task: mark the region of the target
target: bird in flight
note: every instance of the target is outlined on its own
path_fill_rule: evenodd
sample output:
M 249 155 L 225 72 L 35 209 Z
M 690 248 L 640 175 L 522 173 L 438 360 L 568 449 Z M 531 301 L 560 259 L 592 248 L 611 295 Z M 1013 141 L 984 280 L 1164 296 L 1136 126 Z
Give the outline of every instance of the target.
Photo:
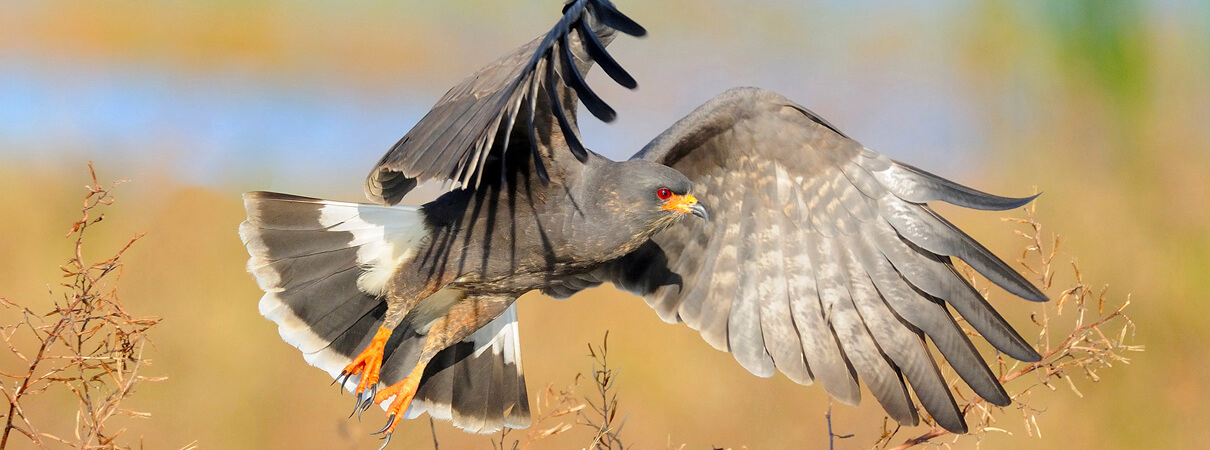
M 372 169 L 364 189 L 372 204 L 346 203 L 267 192 L 244 194 L 247 217 L 239 233 L 251 256 L 248 267 L 263 291 L 259 311 L 278 325 L 282 338 L 356 395 L 355 413 L 380 403 L 390 416 L 382 432 L 387 440 L 401 420 L 426 413 L 474 433 L 526 427 L 530 421 L 514 301 L 529 290 L 563 298 L 605 282 L 638 295 L 667 323 L 683 322 L 755 375 L 768 378 L 778 371 L 799 384 L 819 383 L 834 398 L 852 406 L 860 401 L 859 379 L 894 420 L 907 426 L 920 423 L 909 385 L 924 410 L 944 429 L 963 434 L 968 426 L 929 349 L 929 341 L 974 392 L 997 406 L 1012 402 L 954 317 L 955 311 L 1001 353 L 1026 362 L 1041 357 L 953 267 L 955 256 L 1010 293 L 1034 302 L 1047 297 L 995 255 L 927 206 L 934 201 L 987 211 L 1022 207 L 1034 198 L 1005 198 L 971 189 L 869 150 L 811 111 L 775 93 L 755 88 L 735 88 L 715 97 L 673 125 L 626 161 L 612 161 L 584 147 L 577 128 L 577 104 L 607 123 L 617 115 L 586 83 L 583 76 L 594 63 L 622 87 L 635 88 L 636 82 L 605 49 L 618 33 L 642 37 L 646 30 L 605 0 L 570 0 L 554 29 L 476 72 L 450 90 Z M 421 181 L 446 182 L 451 190 L 419 207 L 398 204 Z

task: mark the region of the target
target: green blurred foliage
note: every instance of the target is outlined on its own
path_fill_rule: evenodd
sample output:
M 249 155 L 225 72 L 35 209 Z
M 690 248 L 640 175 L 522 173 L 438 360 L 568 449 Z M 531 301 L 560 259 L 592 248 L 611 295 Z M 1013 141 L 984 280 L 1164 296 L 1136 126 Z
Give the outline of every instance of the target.
M 1074 66 L 1066 74 L 1097 82 L 1096 89 L 1108 94 L 1128 109 L 1137 107 L 1146 100 L 1150 77 L 1148 54 L 1146 11 L 1141 1 L 1133 0 L 1071 0 L 1060 2 L 1041 2 L 1043 19 L 1059 48 L 1061 59 Z

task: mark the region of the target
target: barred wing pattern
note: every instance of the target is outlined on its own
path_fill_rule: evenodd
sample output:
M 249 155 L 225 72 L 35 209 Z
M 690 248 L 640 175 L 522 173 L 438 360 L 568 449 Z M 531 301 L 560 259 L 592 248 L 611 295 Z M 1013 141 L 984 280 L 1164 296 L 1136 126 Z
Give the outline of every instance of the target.
M 644 28 L 620 12 L 607 0 L 575 0 L 565 5 L 563 18 L 546 34 L 483 68 L 450 90 L 377 164 L 367 179 L 365 189 L 368 197 L 377 203 L 396 204 L 420 181 L 431 179 L 448 181 L 456 187 L 476 187 L 481 180 L 490 157 L 501 158 L 515 134 L 523 135 L 539 179 L 550 181 L 543 152 L 562 149 L 541 149 L 535 133 L 535 122 L 557 123 L 565 145 L 581 163 L 588 157 L 575 126 L 576 97 L 600 120 L 611 122 L 617 114 L 585 83 L 584 74 L 595 61 L 617 83 L 633 90 L 637 85 L 635 81 L 604 49 L 618 31 L 634 36 L 645 36 Z M 569 87 L 576 95 L 563 94 Z
M 956 272 L 949 258 L 957 256 L 995 283 L 1030 301 L 1046 301 L 1045 295 L 992 253 L 930 209 L 926 202 L 942 201 L 969 208 L 1000 211 L 1021 206 L 1032 200 L 999 197 L 970 189 L 875 153 L 843 135 L 813 113 L 772 92 L 741 87 L 722 94 L 688 115 L 634 156 L 670 165 L 688 176 L 711 213 L 711 222 L 685 220 L 653 238 L 652 242 L 599 273 L 596 278 L 642 295 L 665 322 L 685 322 L 715 348 L 731 352 L 741 365 L 758 376 L 768 377 L 778 370 L 797 383 L 810 384 L 817 379 L 834 398 L 852 405 L 861 400 L 857 380 L 862 378 L 881 405 L 901 424 L 919 423 L 904 377 L 926 410 L 948 431 L 966 432 L 966 423 L 925 344 L 925 335 L 978 395 L 997 405 L 1009 405 L 1010 399 L 949 311 L 955 310 L 997 349 L 1021 361 L 1038 361 L 1039 354 Z

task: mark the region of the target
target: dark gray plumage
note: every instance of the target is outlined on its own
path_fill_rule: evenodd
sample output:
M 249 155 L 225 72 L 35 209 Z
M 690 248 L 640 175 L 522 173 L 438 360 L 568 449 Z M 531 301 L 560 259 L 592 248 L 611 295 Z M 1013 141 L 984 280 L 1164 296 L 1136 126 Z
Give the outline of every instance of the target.
M 634 81 L 603 49 L 617 30 L 639 36 L 644 30 L 604 0 L 571 1 L 553 31 L 492 64 L 456 86 L 383 159 L 367 180 L 367 195 L 379 204 L 394 205 L 421 179 L 441 179 L 462 187 L 420 207 L 361 205 L 261 192 L 245 195 L 248 217 L 239 230 L 251 256 L 249 268 L 265 292 L 260 311 L 278 325 L 283 338 L 303 351 L 305 358 L 357 393 L 357 411 L 378 402 L 393 416 L 384 430 L 389 437 L 399 418 L 412 418 L 425 411 L 470 431 L 484 432 L 528 426 L 529 409 L 521 367 L 513 301 L 526 291 L 553 286 L 626 254 L 680 217 L 656 191 L 683 198 L 692 184 L 674 169 L 647 161 L 614 162 L 582 148 L 574 128 L 577 98 L 601 119 L 610 120 L 615 113 L 589 89 L 582 78 L 595 58 L 620 85 L 634 87 Z M 601 230 L 588 225 L 620 220 L 632 225 Z M 704 215 L 704 210 L 685 203 L 686 212 Z
M 476 186 L 481 182 L 490 159 L 501 157 L 495 149 L 510 149 L 510 139 L 522 140 L 533 157 L 535 175 L 550 180 L 541 157 L 551 157 L 547 152 L 552 146 L 570 150 L 582 162 L 588 158 L 575 128 L 577 96 L 595 116 L 605 121 L 612 121 L 616 113 L 588 87 L 583 77 L 594 61 L 600 62 L 610 76 L 621 85 L 633 89 L 638 85 L 604 50 L 618 31 L 635 36 L 643 36 L 647 31 L 617 10 L 609 1 L 568 1 L 563 17 L 551 31 L 488 65 L 447 92 L 421 120 L 383 157 L 367 179 L 366 192 L 369 199 L 386 204 L 395 204 L 422 179 L 440 179 L 466 187 Z M 550 134 L 543 134 L 534 127 L 548 129 L 557 124 L 556 143 L 549 142 Z
M 745 87 L 724 92 L 672 126 L 628 161 L 614 162 L 584 148 L 575 127 L 577 99 L 602 121 L 616 114 L 582 79 L 594 61 L 617 83 L 632 88 L 636 83 L 604 49 L 618 31 L 637 36 L 645 31 L 604 0 L 572 0 L 550 33 L 494 62 L 450 90 L 381 160 L 366 180 L 366 195 L 377 204 L 351 204 L 269 193 L 246 194 L 248 218 L 239 231 L 252 257 L 248 266 L 264 291 L 260 311 L 279 325 L 282 336 L 341 383 L 354 382 L 358 410 L 379 402 L 392 414 L 384 431 L 389 437 L 399 417 L 412 418 L 424 411 L 476 433 L 527 426 L 529 415 L 517 333 L 514 299 L 534 289 L 562 298 L 607 281 L 642 296 L 663 320 L 692 326 L 712 347 L 730 352 L 745 369 L 765 378 L 779 371 L 800 385 L 818 381 L 830 395 L 849 405 L 860 401 L 859 379 L 894 419 L 906 425 L 920 421 L 909 387 L 926 410 L 947 430 L 965 433 L 967 424 L 926 345 L 930 340 L 972 390 L 995 405 L 1008 405 L 1009 397 L 950 313 L 952 307 L 997 349 L 1022 361 L 1037 361 L 1039 354 L 954 270 L 950 258 L 956 256 L 1010 292 L 1036 302 L 1047 297 L 980 244 L 928 208 L 933 200 L 989 211 L 1016 208 L 1033 200 L 999 197 L 968 188 L 869 151 L 808 110 L 772 92 Z M 419 181 L 444 181 L 454 189 L 421 207 L 395 206 Z

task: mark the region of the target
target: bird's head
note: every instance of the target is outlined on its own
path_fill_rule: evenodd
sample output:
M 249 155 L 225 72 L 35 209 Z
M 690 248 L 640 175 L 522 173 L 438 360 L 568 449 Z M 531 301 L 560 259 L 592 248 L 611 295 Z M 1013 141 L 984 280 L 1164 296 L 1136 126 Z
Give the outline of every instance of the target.
M 613 183 L 615 208 L 623 210 L 625 215 L 642 224 L 642 231 L 651 234 L 661 231 L 689 215 L 693 215 L 705 220 L 709 217 L 707 210 L 693 193 L 693 183 L 677 170 L 664 165 L 642 160 L 633 160 L 620 163 L 618 174 Z

